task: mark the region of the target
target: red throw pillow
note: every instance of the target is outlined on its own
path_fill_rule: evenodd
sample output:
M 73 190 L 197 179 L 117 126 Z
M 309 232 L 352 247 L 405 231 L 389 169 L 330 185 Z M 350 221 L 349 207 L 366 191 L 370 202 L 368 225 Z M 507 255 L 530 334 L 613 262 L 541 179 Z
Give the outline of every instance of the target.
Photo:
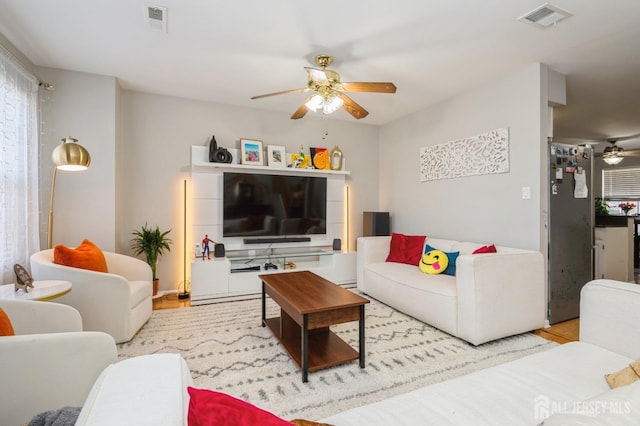
M 392 262 L 401 263 L 418 266 L 427 236 L 412 236 L 396 233 L 392 233 L 390 245 L 390 250 L 386 262 Z
M 54 263 L 72 267 L 102 272 L 108 272 L 106 260 L 102 251 L 93 243 L 85 238 L 82 244 L 74 249 L 59 244 L 54 247 Z
M 15 335 L 15 333 L 13 327 L 9 318 L 5 311 L 1 308 L 0 309 L 0 336 L 11 336 Z
M 486 245 L 479 248 L 474 251 L 473 252 L 472 254 L 494 253 L 498 252 L 497 251 L 496 246 L 492 244 L 493 245 Z
M 276 416 L 251 404 L 226 394 L 209 390 L 188 387 L 188 391 L 190 398 L 188 413 L 188 426 L 253 426 L 257 425 L 266 426 L 291 426 L 291 423 Z

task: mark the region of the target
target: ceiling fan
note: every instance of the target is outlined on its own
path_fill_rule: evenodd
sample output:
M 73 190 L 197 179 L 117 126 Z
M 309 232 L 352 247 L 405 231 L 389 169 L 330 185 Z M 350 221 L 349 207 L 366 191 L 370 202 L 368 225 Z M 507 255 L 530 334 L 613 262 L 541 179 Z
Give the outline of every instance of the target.
M 344 92 L 396 93 L 396 87 L 393 83 L 387 82 L 341 82 L 339 73 L 326 68 L 333 62 L 332 56 L 322 54 L 315 57 L 315 63 L 321 68 L 304 67 L 307 71 L 307 87 L 254 96 L 250 99 L 258 99 L 271 96 L 293 93 L 306 92 L 312 93 L 293 114 L 290 119 L 301 119 L 309 110 L 320 111 L 324 114 L 329 114 L 342 108 L 358 120 L 365 117 L 370 113 L 348 96 Z
M 622 141 L 640 138 L 640 134 L 637 134 L 624 137 L 610 138 L 606 140 L 610 145 L 605 148 L 601 154 L 596 154 L 596 156 L 602 156 L 603 160 L 608 164 L 613 165 L 619 164 L 626 156 L 640 156 L 640 150 L 629 150 L 625 151 L 623 148 L 618 146 L 617 143 Z

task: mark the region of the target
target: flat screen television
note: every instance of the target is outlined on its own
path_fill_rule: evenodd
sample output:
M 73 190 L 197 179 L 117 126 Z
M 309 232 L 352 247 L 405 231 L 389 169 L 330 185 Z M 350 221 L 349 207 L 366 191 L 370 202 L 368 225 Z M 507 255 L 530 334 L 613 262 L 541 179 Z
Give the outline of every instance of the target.
M 293 176 L 224 172 L 223 177 L 223 237 L 239 237 L 294 236 L 314 234 L 326 234 L 327 186 L 327 178 L 318 176 Z

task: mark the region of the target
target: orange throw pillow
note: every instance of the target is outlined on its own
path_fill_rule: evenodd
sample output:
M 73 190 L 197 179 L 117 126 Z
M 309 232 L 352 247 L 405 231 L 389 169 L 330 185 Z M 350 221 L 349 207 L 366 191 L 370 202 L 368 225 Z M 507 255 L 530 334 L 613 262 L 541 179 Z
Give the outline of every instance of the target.
M 0 310 L 0 336 L 11 336 L 15 335 L 15 333 L 13 327 L 9 318 L 5 312 L 1 307 Z
M 72 267 L 90 270 L 104 273 L 108 272 L 106 260 L 102 251 L 93 243 L 85 238 L 82 244 L 74 249 L 59 244 L 54 247 L 54 263 Z

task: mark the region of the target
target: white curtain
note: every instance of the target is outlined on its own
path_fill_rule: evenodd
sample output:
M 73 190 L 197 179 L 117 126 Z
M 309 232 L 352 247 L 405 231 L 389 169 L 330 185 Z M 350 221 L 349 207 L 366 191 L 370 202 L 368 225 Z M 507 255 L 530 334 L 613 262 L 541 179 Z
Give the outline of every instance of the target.
M 12 265 L 18 263 L 28 268 L 29 256 L 39 249 L 38 178 L 38 135 L 37 102 L 38 80 L 23 67 L 0 45 L 0 284 L 15 283 L 15 276 Z

